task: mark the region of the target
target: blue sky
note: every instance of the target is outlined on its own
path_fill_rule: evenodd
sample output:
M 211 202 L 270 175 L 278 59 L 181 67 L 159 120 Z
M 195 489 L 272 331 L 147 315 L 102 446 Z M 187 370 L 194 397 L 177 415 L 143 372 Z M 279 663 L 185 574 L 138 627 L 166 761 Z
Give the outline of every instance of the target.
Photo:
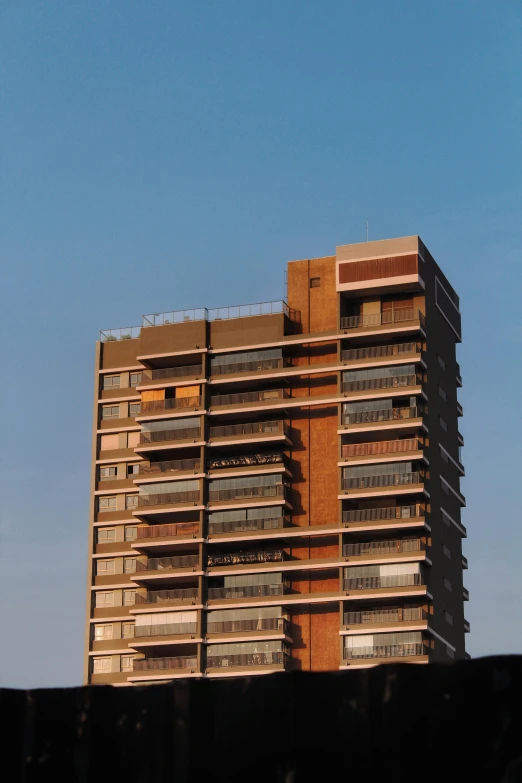
M 521 250 L 522 7 L 517 0 L 396 0 L 340 1 L 168 0 L 0 0 L 0 205 L 2 401 L 0 569 L 0 685 L 31 687 L 81 683 L 85 599 L 93 356 L 98 329 L 140 324 L 141 314 L 194 306 L 215 306 L 283 298 L 286 260 L 333 254 L 335 245 L 363 241 L 368 216 L 371 240 L 419 233 L 461 296 L 465 342 L 458 350 L 465 384 L 459 396 L 464 406 L 466 523 L 469 536 L 463 547 L 471 565 L 464 580 L 472 595 L 465 612 L 473 628 L 467 644 L 472 655 L 522 652 L 522 625 L 519 620 L 522 505 L 520 388 L 522 383 Z

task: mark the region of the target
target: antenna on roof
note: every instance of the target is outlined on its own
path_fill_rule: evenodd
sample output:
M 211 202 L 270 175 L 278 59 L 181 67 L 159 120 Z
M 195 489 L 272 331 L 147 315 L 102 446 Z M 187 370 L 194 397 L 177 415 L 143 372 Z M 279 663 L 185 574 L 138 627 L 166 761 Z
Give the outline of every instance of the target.
M 369 238 L 369 221 L 367 218 L 366 223 L 366 242 L 368 242 Z

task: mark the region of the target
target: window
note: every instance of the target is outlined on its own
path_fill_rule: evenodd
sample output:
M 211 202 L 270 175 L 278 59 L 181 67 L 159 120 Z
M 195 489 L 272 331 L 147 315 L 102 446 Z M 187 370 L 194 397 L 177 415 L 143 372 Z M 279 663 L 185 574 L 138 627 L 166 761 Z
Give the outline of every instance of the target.
M 121 672 L 129 672 L 133 671 L 133 662 L 136 656 L 132 655 L 121 655 Z
M 111 673 L 111 657 L 94 657 L 93 660 L 93 674 L 106 673 Z
M 100 451 L 110 450 L 114 450 L 119 448 L 119 438 L 118 434 L 111 434 L 109 435 L 101 435 L 100 440 Z
M 137 508 L 138 504 L 138 495 L 127 495 L 126 498 L 126 509 L 128 510 Z
M 443 418 L 439 417 L 439 422 L 442 429 L 447 432 L 447 424 Z
M 125 529 L 124 533 L 124 537 L 125 541 L 134 541 L 137 537 L 137 526 L 126 526 Z
M 120 375 L 105 375 L 103 378 L 103 389 L 120 388 Z
M 115 528 L 102 528 L 98 530 L 97 537 L 97 543 L 110 543 L 115 541 L 116 536 L 116 532 Z
M 447 454 L 441 447 L 440 451 L 442 460 L 447 463 L 449 463 L 449 459 Z
M 120 412 L 119 405 L 103 405 L 102 408 L 102 419 L 115 419 L 119 418 Z
M 140 401 L 135 403 L 130 403 L 129 406 L 129 417 L 134 417 L 140 414 L 141 410 L 141 405 Z
M 98 624 L 94 626 L 94 641 L 113 640 L 113 624 Z
M 443 545 L 443 551 L 445 556 L 449 559 L 451 559 L 452 555 L 451 550 L 445 545 Z
M 134 573 L 136 570 L 136 558 L 124 558 L 124 573 Z
M 139 464 L 137 463 L 132 463 L 127 465 L 127 477 L 129 478 L 139 473 Z
M 447 395 L 445 391 L 442 387 L 439 386 L 438 389 L 439 394 L 441 398 L 445 401 L 447 401 Z
M 123 623 L 122 624 L 122 637 L 123 639 L 128 638 L 132 638 L 134 635 L 134 624 L 132 623 L 125 622 Z
M 100 466 L 99 471 L 99 480 L 102 481 L 108 480 L 112 480 L 116 479 L 117 475 L 117 466 Z
M 439 364 L 444 371 L 446 368 L 446 363 L 443 358 L 439 355 L 437 355 L 437 359 Z
M 105 591 L 103 592 L 97 592 L 95 599 L 95 608 L 114 606 L 114 591 Z
M 446 610 L 445 614 L 445 618 L 449 625 L 453 626 L 453 618 L 451 614 L 449 614 Z
M 102 497 L 99 497 L 98 501 L 98 505 L 99 511 L 107 511 L 116 510 L 116 496 L 106 496 Z
M 140 384 L 142 377 L 142 373 L 140 372 L 130 373 L 130 387 L 135 387 Z
M 448 579 L 444 578 L 444 585 L 446 589 L 450 592 L 452 592 L 452 584 Z
M 321 283 L 321 281 L 320 277 L 312 277 L 314 278 L 310 278 L 310 288 L 316 288 L 320 287 Z
M 449 495 L 450 491 L 448 484 L 443 480 L 441 480 L 441 484 L 442 490 L 444 493 L 444 494 Z
M 97 566 L 96 571 L 97 575 L 106 575 L 115 573 L 115 560 L 97 560 Z
M 136 596 L 136 589 L 127 589 L 123 591 L 123 605 L 126 606 L 134 605 Z
M 455 652 L 448 646 L 446 646 L 446 651 L 449 658 L 454 659 L 455 656 Z
M 128 435 L 128 448 L 133 448 L 139 444 L 140 433 L 138 432 L 129 432 Z

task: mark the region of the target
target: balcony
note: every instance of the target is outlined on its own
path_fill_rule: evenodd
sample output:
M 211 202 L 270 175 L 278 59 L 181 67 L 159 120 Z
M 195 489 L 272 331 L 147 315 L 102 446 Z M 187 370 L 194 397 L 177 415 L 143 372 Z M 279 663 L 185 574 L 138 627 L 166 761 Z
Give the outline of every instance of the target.
M 160 430 L 158 431 L 142 431 L 140 434 L 140 441 L 135 450 L 138 451 L 149 447 L 166 448 L 171 445 L 174 446 L 189 442 L 192 443 L 201 440 L 201 430 L 199 426 L 197 427 Z
M 211 377 L 240 374 L 262 374 L 268 372 L 272 372 L 286 368 L 291 366 L 291 361 L 285 357 L 278 358 L 263 359 L 218 365 L 211 366 Z
M 360 523 L 377 524 L 384 522 L 396 520 L 407 521 L 415 519 L 424 519 L 425 513 L 424 508 L 417 504 L 411 505 L 386 507 L 343 511 L 342 517 L 343 525 L 349 526 Z
M 189 622 L 187 623 L 175 623 L 152 625 L 136 625 L 135 628 L 133 645 L 136 645 L 136 639 L 142 639 L 154 637 L 187 636 L 195 636 L 198 630 L 197 626 L 197 622 Z
M 469 601 L 470 595 L 469 596 L 469 591 L 467 588 L 463 587 L 463 600 L 465 601 Z
M 171 544 L 171 539 L 179 538 L 184 539 L 189 538 L 199 538 L 201 535 L 199 522 L 181 522 L 177 523 L 156 525 L 152 525 L 145 527 L 138 527 L 137 532 L 137 539 L 131 544 L 135 548 L 139 548 L 148 544 L 157 545 L 166 545 Z
M 346 630 L 352 626 L 392 626 L 409 624 L 414 623 L 427 622 L 428 616 L 427 612 L 421 607 L 396 607 L 398 608 L 372 610 L 344 613 L 343 622 Z
M 199 490 L 171 493 L 162 493 L 138 496 L 138 508 L 144 508 L 180 506 L 184 506 L 189 505 L 196 506 L 201 503 L 201 496 Z M 136 514 L 144 513 L 137 510 Z
M 419 539 L 396 539 L 394 540 L 386 540 L 348 544 L 343 545 L 342 552 L 344 558 L 361 557 L 367 557 L 376 558 L 393 556 L 407 554 L 413 554 L 426 551 L 426 543 Z
M 290 525 L 289 519 L 283 515 L 255 518 L 247 518 L 239 520 L 221 521 L 215 521 L 209 520 L 209 535 L 216 535 L 230 533 L 250 533 L 267 530 L 278 530 Z
M 213 600 L 257 598 L 281 596 L 287 593 L 288 587 L 286 583 L 280 582 L 281 583 L 269 584 L 219 587 L 220 588 L 208 587 L 208 599 Z
M 367 577 L 345 578 L 343 581 L 343 590 L 347 591 L 358 590 L 373 590 L 415 586 L 423 585 L 423 576 L 419 573 L 407 573 L 398 575 Z
M 239 406 L 261 408 L 276 405 L 281 401 L 290 398 L 290 392 L 286 389 L 277 389 L 273 390 L 269 390 L 230 394 L 218 395 L 211 396 L 210 402 L 211 408 L 233 408 Z
M 381 659 L 428 656 L 430 649 L 427 643 L 410 643 L 391 645 L 384 645 L 352 648 L 343 650 L 343 660 L 368 659 Z
M 209 445 L 218 445 L 238 441 L 251 441 L 249 442 L 280 440 L 290 443 L 290 429 L 286 422 L 282 421 L 265 421 L 213 427 L 210 428 Z
M 221 669 L 225 668 L 248 667 L 257 667 L 286 668 L 291 657 L 285 652 L 260 652 L 258 653 L 243 654 L 220 656 L 213 656 L 209 655 L 207 659 L 207 669 L 217 668 Z
M 422 376 L 418 374 L 411 374 L 409 375 L 394 376 L 345 382 L 341 383 L 341 391 L 345 394 L 352 394 L 358 392 L 403 389 L 421 387 L 423 380 Z
M 342 459 L 347 462 L 359 462 L 368 460 L 374 462 L 380 461 L 373 458 L 385 455 L 406 455 L 410 456 L 422 451 L 424 444 L 417 438 L 411 438 L 407 439 L 353 444 L 343 444 L 341 450 Z
M 464 626 L 464 632 L 466 633 L 470 633 L 470 622 L 465 619 L 464 620 L 463 622 Z
M 462 566 L 463 570 L 467 570 L 468 568 L 468 561 L 466 557 L 462 555 Z
M 182 556 L 178 556 L 154 558 L 149 558 L 145 563 L 138 561 L 136 563 L 136 570 L 133 579 L 138 581 L 147 578 L 155 578 L 163 576 L 168 577 L 173 575 L 177 572 L 185 572 L 189 570 L 195 571 L 199 571 L 199 560 L 198 555 L 186 555 Z
M 133 669 L 134 673 L 143 672 L 166 672 L 182 670 L 194 670 L 198 669 L 198 665 L 197 656 L 178 656 L 174 657 L 150 658 L 138 660 L 134 660 L 133 665 Z
M 423 490 L 424 476 L 422 472 L 413 472 L 411 473 L 396 473 L 387 475 L 369 476 L 349 478 L 342 479 L 342 488 L 344 495 L 351 496 L 360 496 L 363 492 L 363 497 L 376 491 L 385 494 L 395 491 L 417 492 Z
M 203 373 L 203 369 L 202 365 L 191 365 L 157 369 L 146 369 L 142 371 L 142 377 L 138 388 L 146 388 L 152 385 L 161 385 L 162 383 L 181 382 L 187 380 L 198 379 L 202 377 Z
M 385 346 L 371 346 L 362 348 L 343 350 L 341 353 L 341 362 L 364 362 L 373 363 L 373 359 L 377 361 L 390 358 L 395 359 L 420 354 L 422 349 L 420 343 L 414 342 L 405 343 Z
M 241 620 L 220 622 L 209 622 L 207 625 L 207 634 L 235 634 L 245 632 L 262 632 L 277 631 L 284 635 L 288 635 L 289 627 L 289 621 L 282 617 L 275 618 L 257 618 L 245 620 Z
M 188 603 L 197 605 L 199 596 L 198 588 L 182 588 L 156 591 L 150 591 L 144 596 L 137 594 L 135 597 L 135 605 L 141 605 L 162 604 L 172 605 Z
M 202 462 L 198 459 L 183 459 L 179 460 L 174 460 L 154 462 L 149 464 L 139 463 L 138 474 L 140 477 L 156 479 L 163 476 L 167 477 L 172 474 L 193 473 L 198 474 L 202 469 Z M 136 483 L 141 479 L 135 479 Z
M 208 555 L 208 566 L 210 567 L 258 564 L 263 563 L 282 562 L 285 558 L 285 554 L 283 550 L 274 550 L 272 551 L 263 551 L 239 552 L 223 554 Z
M 341 419 L 342 425 L 375 425 L 368 427 L 372 429 L 378 429 L 380 424 L 395 426 L 399 424 L 411 423 L 411 425 L 421 424 L 424 413 L 423 407 L 419 406 L 407 407 L 388 408 L 379 410 L 361 411 L 353 413 L 342 413 Z
M 219 471 L 217 475 L 224 473 L 229 469 L 233 469 L 235 474 L 242 472 L 259 472 L 259 467 L 266 467 L 272 465 L 279 465 L 284 466 L 285 471 L 289 472 L 289 461 L 284 453 L 254 453 L 256 454 L 222 457 L 209 459 L 207 463 L 207 468 L 209 472 Z M 236 472 L 235 468 L 244 470 Z
M 209 503 L 227 502 L 231 504 L 235 501 L 238 505 L 250 500 L 256 501 L 268 498 L 285 498 L 287 487 L 288 486 L 282 483 L 276 485 L 239 487 L 233 489 L 209 490 Z
M 202 396 L 189 396 L 191 397 L 168 398 L 160 400 L 144 401 L 141 402 L 141 411 L 136 420 L 142 419 L 148 415 L 155 418 L 163 414 L 174 414 L 178 412 L 185 413 L 189 410 L 197 410 L 201 408 L 202 400 Z
M 388 331 L 401 331 L 408 327 L 425 329 L 425 316 L 420 310 L 413 308 L 397 308 L 397 309 L 374 314 L 350 316 L 341 318 L 340 328 L 344 331 L 362 330 L 383 332 Z

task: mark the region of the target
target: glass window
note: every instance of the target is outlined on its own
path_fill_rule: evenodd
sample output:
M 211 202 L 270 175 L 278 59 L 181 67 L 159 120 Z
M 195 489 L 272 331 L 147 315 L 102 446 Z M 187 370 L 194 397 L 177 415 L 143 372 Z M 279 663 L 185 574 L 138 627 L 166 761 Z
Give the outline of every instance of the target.
M 114 465 L 110 466 L 100 466 L 99 471 L 99 480 L 101 481 L 108 480 L 112 480 L 116 479 L 117 475 L 117 466 Z
M 138 495 L 127 495 L 126 498 L 126 509 L 128 510 L 137 508 L 138 504 Z
M 453 618 L 451 614 L 449 614 L 446 610 L 445 614 L 445 618 L 448 623 L 448 624 L 453 625 Z
M 129 672 L 133 671 L 133 662 L 136 656 L 132 655 L 121 655 L 121 672 Z
M 109 640 L 113 639 L 113 624 L 98 624 L 94 626 L 94 641 Z
M 316 288 L 320 287 L 321 283 L 320 277 L 312 277 L 314 278 L 310 278 L 310 288 Z
M 442 387 L 439 386 L 438 389 L 439 392 L 439 396 L 445 401 L 447 401 L 447 395 L 445 391 Z
M 452 592 L 452 584 L 448 579 L 444 578 L 444 585 L 448 591 Z
M 135 387 L 140 384 L 142 377 L 142 373 L 140 372 L 136 372 L 134 373 L 130 373 L 130 385 L 131 387 Z
M 115 560 L 97 560 L 97 566 L 96 571 L 97 575 L 101 575 L 114 574 L 115 572 Z
M 122 638 L 132 638 L 134 635 L 134 624 L 132 623 L 122 623 Z
M 452 555 L 451 550 L 445 545 L 443 545 L 443 551 L 445 555 L 448 559 L 451 559 Z
M 111 657 L 94 657 L 93 660 L 93 674 L 102 673 L 111 673 Z
M 125 528 L 124 535 L 125 541 L 132 541 L 136 540 L 137 536 L 137 526 L 126 526 Z
M 102 408 L 102 419 L 115 419 L 119 418 L 120 413 L 120 409 L 119 405 L 103 405 Z
M 442 369 L 445 370 L 446 368 L 446 363 L 443 358 L 439 355 L 437 355 L 438 362 Z
M 102 387 L 103 389 L 118 388 L 120 387 L 120 374 L 116 375 L 107 375 L 103 376 Z
M 106 496 L 104 497 L 99 497 L 98 506 L 100 511 L 116 510 L 116 496 Z
M 136 596 L 136 589 L 124 589 L 123 592 L 123 605 L 125 606 L 134 605 Z
M 136 570 L 136 558 L 124 558 L 124 573 L 134 573 Z
M 95 603 L 96 608 L 114 605 L 114 591 L 104 591 L 102 592 L 96 592 Z
M 140 414 L 141 410 L 141 405 L 140 401 L 135 403 L 130 403 L 129 406 L 129 415 L 130 417 L 134 417 Z
M 129 463 L 127 467 L 127 477 L 131 477 L 138 474 L 139 472 L 139 463 Z
M 447 431 L 447 424 L 443 418 L 439 417 L 439 420 L 441 428 L 445 431 Z
M 115 541 L 116 536 L 116 532 L 115 528 L 102 528 L 98 530 L 97 537 L 97 543 L 110 543 Z

